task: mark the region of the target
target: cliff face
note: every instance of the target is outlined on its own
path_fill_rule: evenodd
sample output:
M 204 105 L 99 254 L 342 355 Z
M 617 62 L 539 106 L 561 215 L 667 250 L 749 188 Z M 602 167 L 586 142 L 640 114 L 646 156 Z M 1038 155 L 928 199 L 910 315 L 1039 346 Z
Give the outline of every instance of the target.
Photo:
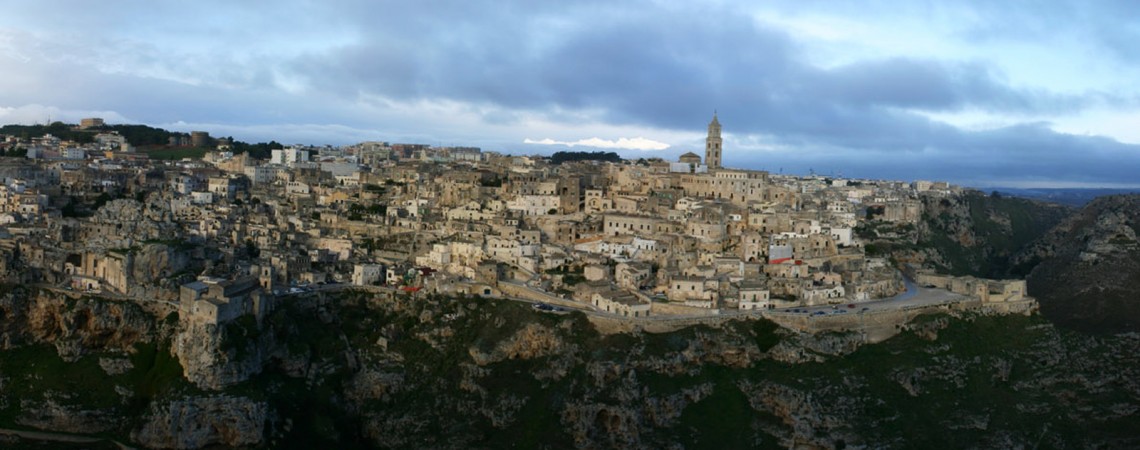
M 257 333 L 256 324 L 247 316 L 236 322 L 221 325 L 205 324 L 182 321 L 174 337 L 172 350 L 184 369 L 184 375 L 186 379 L 200 388 L 210 390 L 218 390 L 245 381 L 262 370 L 266 348 L 272 345 L 272 335 Z
M 278 387 L 291 398 L 271 398 L 270 405 L 291 427 L 280 438 L 309 446 L 358 445 L 370 447 L 495 448 L 504 446 L 570 448 L 844 447 L 873 445 L 887 448 L 1031 446 L 1048 426 L 1045 442 L 1059 448 L 1104 445 L 1116 447 L 1140 444 L 1131 434 L 1119 432 L 1140 407 L 1140 385 L 1133 380 L 1140 343 L 1133 335 L 1098 339 L 1058 330 L 1037 317 L 924 317 L 888 342 L 862 346 L 858 335 L 836 333 L 814 336 L 794 335 L 765 321 L 729 322 L 718 328 L 697 326 L 670 333 L 598 335 L 584 317 L 545 315 L 511 302 L 433 298 L 382 300 L 348 294 L 334 301 L 283 308 L 267 324 L 284 348 L 251 383 Z
M 1113 333 L 1140 330 L 1140 301 L 1136 301 L 1136 292 L 1140 292 L 1140 244 L 1136 238 L 1140 228 L 1140 195 L 1107 196 L 1096 199 L 1080 210 L 1028 200 L 987 196 L 977 191 L 952 197 L 924 197 L 924 218 L 917 227 L 882 227 L 860 230 L 874 241 L 872 245 L 902 261 L 933 268 L 945 273 L 993 278 L 1026 278 L 1030 295 L 1038 298 L 1042 313 L 1055 323 L 1084 331 Z M 894 234 L 893 240 L 871 236 L 883 231 Z
M 177 301 L 181 279 L 171 277 L 176 274 L 199 269 L 188 252 L 164 244 L 152 243 L 141 246 L 138 251 L 133 254 L 133 262 L 129 276 L 134 282 L 129 288 L 128 295 L 138 298 L 145 298 Z
M 1060 324 L 1088 331 L 1105 332 L 1140 331 L 1140 244 L 1137 237 L 1140 232 L 1140 195 L 1100 197 L 1058 226 L 1019 256 L 1023 261 L 1041 261 L 1026 279 L 1031 294 L 1038 297 L 1043 315 Z
M 266 402 L 257 402 L 246 398 L 218 395 L 186 398 L 161 404 L 153 404 L 141 427 L 131 433 L 131 440 L 148 448 L 165 449 L 197 449 L 221 445 L 229 447 L 254 446 L 263 443 L 264 427 L 267 421 L 268 408 Z
M 91 232 L 86 238 L 88 245 L 100 245 L 112 248 L 120 245 L 124 241 L 167 240 L 178 237 L 181 233 L 179 227 L 173 222 L 168 203 L 164 202 L 160 196 L 151 195 L 145 203 L 130 199 L 119 199 L 110 201 L 97 210 L 90 220 L 91 226 L 100 232 Z
M 138 306 L 130 303 L 101 301 L 90 297 L 73 298 L 67 295 L 44 290 L 32 290 L 17 288 L 0 297 L 0 348 L 7 349 L 19 344 L 42 343 L 53 345 L 61 358 L 71 363 L 87 353 L 128 351 L 136 344 L 152 341 L 155 329 L 155 320 Z
M 917 239 L 920 249 L 918 259 L 923 260 L 942 272 L 957 275 L 971 275 L 988 278 L 1024 277 L 1032 268 L 1031 261 L 1017 260 L 1016 256 L 1027 246 L 1042 236 L 1073 212 L 1067 207 L 1025 199 L 988 196 L 980 192 L 970 191 L 959 196 L 947 197 L 923 197 L 924 216 L 918 228 Z
M 1028 447 L 1038 443 L 1052 448 L 1136 447 L 1135 413 L 1140 410 L 1140 341 L 1135 334 L 1095 338 L 1056 329 L 1038 317 L 922 317 L 886 342 L 864 346 L 857 334 L 833 333 L 811 336 L 794 334 L 764 320 L 726 321 L 716 327 L 700 325 L 669 333 L 599 334 L 584 316 L 543 314 L 513 301 L 426 296 L 383 298 L 347 291 L 336 295 L 293 298 L 258 324 L 240 321 L 215 329 L 189 327 L 174 320 L 160 321 L 127 351 L 106 343 L 65 362 L 54 347 L 19 339 L 0 355 L 0 425 L 108 435 L 149 448 L 208 448 L 214 446 L 329 448 L 608 448 L 833 448 Z
M 129 436 L 148 448 L 201 448 L 213 445 L 255 446 L 263 442 L 268 410 L 265 402 L 257 402 L 241 395 L 202 395 L 183 377 L 182 368 L 170 352 L 172 336 L 177 332 L 177 320 L 155 317 L 133 303 L 47 290 L 6 286 L 0 301 L 0 427 L 25 428 L 55 432 L 112 435 L 126 442 Z

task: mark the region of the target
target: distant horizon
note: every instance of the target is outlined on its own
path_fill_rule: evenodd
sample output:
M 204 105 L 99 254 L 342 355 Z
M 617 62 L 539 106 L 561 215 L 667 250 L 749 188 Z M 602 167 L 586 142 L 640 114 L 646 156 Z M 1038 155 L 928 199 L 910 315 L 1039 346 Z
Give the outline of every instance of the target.
M 276 141 L 284 145 L 293 145 L 317 147 L 330 146 L 349 146 L 365 142 L 386 142 L 396 144 L 422 144 L 434 147 L 478 147 L 483 151 L 490 151 L 519 156 L 542 156 L 547 157 L 559 151 L 582 152 L 614 152 L 626 160 L 658 158 L 668 161 L 676 161 L 677 157 L 690 151 L 703 156 L 703 149 L 670 147 L 659 151 L 638 151 L 581 145 L 567 146 L 543 146 L 528 153 L 522 153 L 499 149 L 490 149 L 471 143 L 459 142 L 444 144 L 410 141 L 401 141 L 381 137 L 338 144 L 328 142 L 322 143 L 307 143 L 289 142 L 274 138 L 245 139 L 241 137 L 224 134 L 216 134 L 209 129 L 195 128 L 174 129 L 164 126 L 141 123 L 114 123 L 106 122 L 107 126 L 122 125 L 142 125 L 174 132 L 185 133 L 192 131 L 206 131 L 212 137 L 232 137 L 236 140 L 251 143 Z M 955 185 L 982 190 L 1007 189 L 1031 189 L 1130 190 L 1140 191 L 1140 183 L 1101 183 L 1075 182 L 1060 180 L 962 180 L 927 178 L 908 178 L 873 176 L 842 176 L 835 171 L 817 171 L 813 173 L 811 168 L 801 171 L 780 170 L 764 166 L 733 166 L 732 148 L 726 148 L 726 169 L 759 170 L 779 175 L 806 177 L 815 175 L 832 178 L 901 181 L 909 182 L 920 181 L 948 182 Z M 51 124 L 37 123 L 5 123 L 0 126 L 14 125 L 23 126 L 46 126 Z M 79 120 L 69 121 L 53 119 L 52 123 L 59 122 L 69 125 L 78 126 Z
M 913 4 L 866 2 L 632 2 L 570 3 L 506 0 L 407 5 L 339 0 L 319 3 L 283 0 L 269 8 L 257 3 L 204 0 L 187 4 L 118 2 L 70 13 L 49 2 L 16 2 L 0 18 L 0 65 L 13 69 L 0 72 L 0 122 L 26 123 L 99 117 L 113 123 L 148 124 L 179 132 L 201 130 L 250 142 L 345 144 L 376 139 L 446 146 L 469 145 L 510 154 L 547 154 L 561 148 L 594 148 L 671 159 L 687 151 L 702 153 L 706 126 L 716 112 L 723 127 L 725 165 L 794 173 L 823 172 L 871 178 L 944 180 L 959 183 L 1003 183 L 1090 186 L 1133 185 L 1140 165 L 1140 52 L 1131 3 L 1048 0 L 1031 9 L 999 2 L 937 0 Z

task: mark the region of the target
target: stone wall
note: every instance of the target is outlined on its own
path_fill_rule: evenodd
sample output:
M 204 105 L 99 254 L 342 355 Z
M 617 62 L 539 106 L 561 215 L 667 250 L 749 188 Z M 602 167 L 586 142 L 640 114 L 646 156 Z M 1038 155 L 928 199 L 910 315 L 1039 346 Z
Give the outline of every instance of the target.
M 588 308 L 589 305 L 555 296 L 523 285 L 507 282 L 499 282 L 498 287 L 504 296 L 520 298 L 533 301 L 549 303 L 549 304 L 577 309 Z
M 809 333 L 852 331 L 861 331 L 866 341 L 870 343 L 880 342 L 895 335 L 901 330 L 901 326 L 921 315 L 939 312 L 960 311 L 976 309 L 982 306 L 982 300 L 974 298 L 962 298 L 938 304 L 899 308 L 879 309 L 838 314 L 815 315 L 777 311 L 766 311 L 763 316 L 786 328 Z
M 719 310 L 707 308 L 688 306 L 682 304 L 653 302 L 650 310 L 652 315 L 657 316 L 664 316 L 668 315 L 681 316 L 714 316 L 719 314 Z

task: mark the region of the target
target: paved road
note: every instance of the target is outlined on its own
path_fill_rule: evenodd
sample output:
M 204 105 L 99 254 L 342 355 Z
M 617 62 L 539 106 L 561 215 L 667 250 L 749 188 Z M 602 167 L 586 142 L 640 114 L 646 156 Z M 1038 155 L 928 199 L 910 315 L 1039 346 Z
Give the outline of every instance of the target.
M 133 450 L 134 448 L 117 441 L 103 438 L 69 434 L 38 431 L 28 431 L 0 428 L 0 434 L 11 435 L 26 439 L 42 441 L 63 442 L 85 444 L 109 441 L 116 445 L 121 449 L 128 450 Z
M 91 291 L 70 289 L 56 285 L 45 283 L 36 283 L 31 286 L 52 291 L 56 293 L 63 294 L 76 299 L 80 298 L 86 295 L 89 296 L 114 300 L 140 302 L 150 302 L 163 304 L 177 308 L 178 304 L 172 301 L 162 300 L 150 298 L 141 298 L 128 296 L 111 292 L 104 290 L 95 290 Z
M 912 280 L 904 277 L 907 290 L 893 297 L 873 301 L 841 304 L 836 309 L 829 305 L 782 308 L 770 311 L 768 313 L 809 314 L 814 314 L 821 311 L 827 314 L 842 314 L 864 312 L 871 312 L 917 308 L 969 300 L 969 297 L 952 293 L 946 290 L 921 287 L 916 285 Z M 854 304 L 854 308 L 848 308 L 850 304 Z M 797 309 L 801 313 L 793 313 Z
M 906 291 L 890 298 L 858 303 L 844 303 L 835 308 L 829 305 L 784 308 L 772 310 L 747 310 L 721 309 L 718 314 L 658 315 L 634 318 L 598 310 L 592 305 L 564 299 L 561 303 L 545 302 L 524 298 L 508 296 L 492 297 L 530 304 L 547 303 L 564 308 L 575 310 L 594 316 L 628 320 L 638 322 L 657 322 L 680 321 L 699 319 L 714 319 L 756 317 L 772 314 L 814 314 L 821 311 L 825 314 L 845 314 L 917 308 L 944 304 L 969 299 L 942 289 L 925 288 L 917 285 L 908 278 L 904 277 Z M 358 287 L 350 284 L 339 283 L 312 287 L 307 291 L 296 294 L 301 295 L 315 291 L 331 291 Z M 512 282 L 516 286 L 536 290 L 532 287 Z M 854 304 L 855 308 L 848 308 L 848 304 Z M 792 310 L 802 311 L 797 313 Z

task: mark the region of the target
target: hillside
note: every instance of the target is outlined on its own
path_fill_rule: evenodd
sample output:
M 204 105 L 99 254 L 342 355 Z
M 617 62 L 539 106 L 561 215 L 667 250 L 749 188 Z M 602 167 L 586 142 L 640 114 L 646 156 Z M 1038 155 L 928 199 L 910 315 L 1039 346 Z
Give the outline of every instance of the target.
M 924 197 L 925 214 L 919 232 L 919 240 L 928 250 L 929 261 L 940 271 L 956 275 L 971 275 L 989 278 L 1023 277 L 1033 268 L 1029 265 L 1018 265 L 1014 258 L 1024 248 L 1043 235 L 1072 213 L 1071 208 L 1032 200 L 987 195 L 976 191 L 970 191 L 960 196 L 945 198 Z
M 899 336 L 880 344 L 861 346 L 857 335 L 797 336 L 763 320 L 727 322 L 718 327 L 697 326 L 670 333 L 599 334 L 581 314 L 545 314 L 519 303 L 478 298 L 406 297 L 384 300 L 360 292 L 295 299 L 281 306 L 260 328 L 251 320 L 222 326 L 211 361 L 193 370 L 228 374 L 255 361 L 254 374 L 216 390 L 198 386 L 178 373 L 188 373 L 169 352 L 173 342 L 184 342 L 188 329 L 169 319 L 144 327 L 136 307 L 94 298 L 74 301 L 16 288 L 0 304 L 5 322 L 0 359 L 0 428 L 44 429 L 107 437 L 148 447 L 195 448 L 212 445 L 289 448 L 784 448 L 793 446 L 902 448 L 975 447 L 1129 448 L 1139 446 L 1140 340 L 1134 334 L 1097 338 L 1059 330 L 1037 317 L 925 316 Z
M 95 134 L 99 132 L 116 132 L 128 140 L 134 146 L 165 146 L 170 136 L 188 136 L 188 133 L 171 132 L 164 129 L 141 125 L 120 124 L 108 125 L 82 130 L 78 129 L 77 125 L 55 122 L 48 125 L 15 125 L 11 124 L 0 126 L 0 134 L 12 135 L 22 139 L 38 138 L 46 134 L 50 134 L 61 139 L 74 141 L 83 144 L 93 142 Z
M 1019 257 L 1025 261 L 1041 261 L 1027 278 L 1029 291 L 1039 298 L 1043 314 L 1056 323 L 1087 331 L 1102 332 L 1140 331 L 1140 301 L 1136 300 L 1140 288 L 1140 245 L 1137 240 L 1140 229 L 1140 195 L 1122 195 L 1098 198 L 1044 236 Z
M 889 256 L 900 262 L 935 270 L 941 273 L 999 279 L 1024 277 L 1039 260 L 1019 258 L 1026 248 L 1075 211 L 1068 207 L 1039 201 L 990 195 L 977 191 L 967 191 L 959 195 L 949 196 L 921 196 L 923 215 L 916 225 L 881 222 L 870 222 L 855 230 L 868 243 L 867 254 Z
M 1074 207 L 1082 207 L 1098 197 L 1113 195 L 1134 194 L 1140 190 L 1124 188 L 1033 188 L 1029 189 L 1007 188 L 994 188 L 1003 195 L 1014 196 L 1043 201 L 1062 204 Z

